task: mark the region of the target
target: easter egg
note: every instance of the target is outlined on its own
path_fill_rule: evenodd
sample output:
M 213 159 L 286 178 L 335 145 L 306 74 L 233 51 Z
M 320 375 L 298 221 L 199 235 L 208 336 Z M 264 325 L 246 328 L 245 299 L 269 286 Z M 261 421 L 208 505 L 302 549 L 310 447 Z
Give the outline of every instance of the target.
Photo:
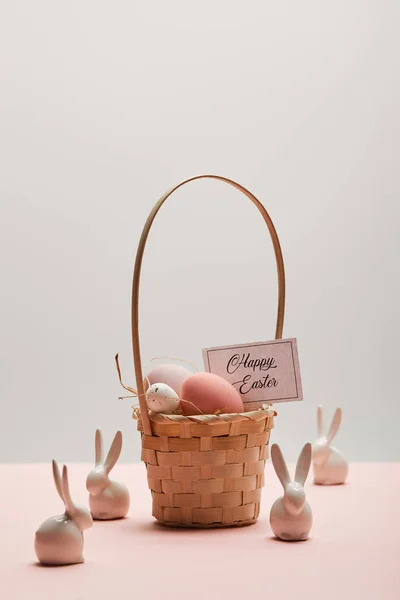
M 171 388 L 180 396 L 181 387 L 183 383 L 193 372 L 180 365 L 172 364 L 161 364 L 154 367 L 150 372 L 146 374 L 146 378 L 144 382 L 145 388 L 155 383 L 162 382 L 169 386 Z
M 205 372 L 199 372 L 191 375 L 184 381 L 181 390 L 181 399 L 189 401 L 190 403 L 182 401 L 181 408 L 184 415 L 212 414 L 219 410 L 224 413 L 234 413 L 243 412 L 243 402 L 237 390 L 227 381 L 221 377 L 211 373 Z
M 153 412 L 167 414 L 174 414 L 179 410 L 180 404 L 180 400 L 178 396 L 172 388 L 164 383 L 155 383 L 149 387 L 146 393 L 146 398 L 149 409 Z

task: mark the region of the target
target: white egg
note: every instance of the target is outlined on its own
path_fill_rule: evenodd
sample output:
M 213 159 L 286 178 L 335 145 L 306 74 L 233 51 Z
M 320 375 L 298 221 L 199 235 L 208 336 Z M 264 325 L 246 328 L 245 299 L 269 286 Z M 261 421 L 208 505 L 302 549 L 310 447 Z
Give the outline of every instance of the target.
M 157 413 L 174 414 L 179 410 L 180 404 L 180 399 L 174 390 L 166 384 L 162 383 L 154 383 L 147 389 L 146 396 L 148 406 L 151 411 Z

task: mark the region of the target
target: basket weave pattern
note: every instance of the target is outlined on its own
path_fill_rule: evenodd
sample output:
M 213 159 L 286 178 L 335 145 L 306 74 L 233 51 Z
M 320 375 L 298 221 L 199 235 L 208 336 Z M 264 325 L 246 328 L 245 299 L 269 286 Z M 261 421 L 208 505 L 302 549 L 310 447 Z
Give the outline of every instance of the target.
M 152 435 L 143 434 L 142 423 L 139 419 L 138 428 L 142 433 L 142 460 L 146 463 L 148 482 L 153 502 L 153 516 L 161 523 L 172 526 L 201 527 L 214 527 L 249 524 L 256 521 L 260 509 L 261 489 L 264 483 L 264 472 L 265 462 L 268 457 L 270 431 L 273 427 L 273 415 L 266 409 L 246 413 L 227 415 L 186 417 L 179 415 L 155 415 L 151 417 Z

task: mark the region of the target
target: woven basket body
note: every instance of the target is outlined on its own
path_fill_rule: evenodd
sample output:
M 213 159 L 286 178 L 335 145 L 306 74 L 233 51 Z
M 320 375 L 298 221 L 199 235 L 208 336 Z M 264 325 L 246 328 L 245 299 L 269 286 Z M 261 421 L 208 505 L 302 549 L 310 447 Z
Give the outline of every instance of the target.
M 265 461 L 268 456 L 268 450 L 270 431 L 273 426 L 274 412 L 270 409 L 261 409 L 256 411 L 229 415 L 204 415 L 189 417 L 178 415 L 149 415 L 145 395 L 139 337 L 139 291 L 143 254 L 153 221 L 166 200 L 179 188 L 193 181 L 203 179 L 217 180 L 236 188 L 252 202 L 261 214 L 268 228 L 276 258 L 278 281 L 278 305 L 275 334 L 276 339 L 282 338 L 285 302 L 285 278 L 283 258 L 278 237 L 270 216 L 259 200 L 248 190 L 236 182 L 218 175 L 200 175 L 181 182 L 160 198 L 151 211 L 144 226 L 139 243 L 135 261 L 132 291 L 132 343 L 137 391 L 140 407 L 140 416 L 138 427 L 142 434 L 142 460 L 146 463 L 148 482 L 152 495 L 154 517 L 164 524 L 173 526 L 214 527 L 251 524 L 255 522 L 259 513 Z
M 259 515 L 261 494 L 264 478 L 265 461 L 268 456 L 270 431 L 273 426 L 273 411 L 260 410 L 241 414 L 191 417 L 158 415 L 151 418 L 153 435 L 142 434 L 142 460 L 146 463 L 148 484 L 152 494 L 153 516 L 161 523 L 171 526 L 202 527 L 240 526 L 254 523 Z M 142 430 L 142 424 L 140 420 L 138 429 Z

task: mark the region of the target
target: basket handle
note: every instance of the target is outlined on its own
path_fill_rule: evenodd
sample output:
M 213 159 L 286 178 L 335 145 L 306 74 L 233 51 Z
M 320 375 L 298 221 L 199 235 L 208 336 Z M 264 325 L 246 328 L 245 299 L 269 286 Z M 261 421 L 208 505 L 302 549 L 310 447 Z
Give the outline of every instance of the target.
M 261 213 L 268 228 L 273 244 L 277 266 L 278 282 L 278 304 L 275 339 L 280 339 L 282 335 L 285 305 L 285 275 L 283 258 L 278 236 L 269 214 L 259 200 L 249 191 L 238 183 L 225 177 L 214 175 L 200 175 L 188 179 L 178 184 L 161 197 L 151 210 L 143 229 L 137 251 L 134 269 L 132 291 L 131 317 L 133 354 L 137 391 L 139 399 L 141 418 L 143 426 L 143 430 L 146 435 L 151 435 L 151 424 L 148 413 L 144 390 L 139 337 L 138 303 L 139 299 L 139 288 L 143 254 L 150 229 L 157 214 L 164 202 L 178 189 L 189 182 L 204 178 L 222 181 L 236 188 L 251 200 Z

